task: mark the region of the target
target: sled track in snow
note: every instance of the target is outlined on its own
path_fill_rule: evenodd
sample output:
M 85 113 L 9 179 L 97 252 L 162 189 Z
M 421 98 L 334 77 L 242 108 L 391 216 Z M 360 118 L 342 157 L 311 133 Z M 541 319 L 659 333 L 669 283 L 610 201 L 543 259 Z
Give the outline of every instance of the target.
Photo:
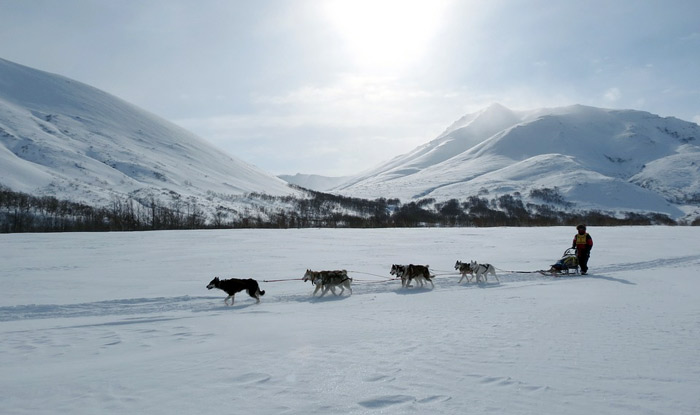
M 682 267 L 687 265 L 700 263 L 700 255 L 692 255 L 688 256 L 671 258 L 662 258 L 650 261 L 640 262 L 634 263 L 614 264 L 597 269 L 596 272 L 605 273 L 609 273 L 627 271 L 640 271 L 654 269 L 667 268 Z
M 219 297 L 203 297 L 181 296 L 175 297 L 140 298 L 101 301 L 84 303 L 55 305 L 56 304 L 38 305 L 23 305 L 4 307 L 0 307 L 0 322 L 34 319 L 84 317 L 95 317 L 115 315 L 126 315 L 149 314 L 178 311 L 200 311 L 212 308 L 206 306 Z
M 341 301 L 357 296 L 377 294 L 415 295 L 428 294 L 433 291 L 456 290 L 487 289 L 501 287 L 506 283 L 539 280 L 551 280 L 551 278 L 536 274 L 521 276 L 505 274 L 499 276 L 502 282 L 490 281 L 484 284 L 466 283 L 457 284 L 459 276 L 441 276 L 434 279 L 435 288 L 421 287 L 402 288 L 399 280 L 360 281 L 353 285 L 353 293 L 350 297 L 346 291 L 343 295 L 335 296 L 330 292 L 323 297 L 312 296 L 313 286 L 300 281 L 290 282 L 298 285 L 298 294 L 282 294 L 274 295 L 274 284 L 266 284 L 267 294 L 262 297 L 259 305 L 245 293 L 239 293 L 233 306 L 224 305 L 223 300 L 226 296 L 223 292 L 216 296 L 187 296 L 120 299 L 71 304 L 34 304 L 0 307 L 0 322 L 41 319 L 52 319 L 84 317 L 133 316 L 145 316 L 162 315 L 175 312 L 204 312 L 234 310 L 243 310 L 249 307 L 263 307 L 270 304 L 293 302 L 318 303 Z
M 151 315 L 178 312 L 203 312 L 246 309 L 257 304 L 245 292 L 239 293 L 233 306 L 226 306 L 223 301 L 226 296 L 222 291 L 221 295 L 213 296 L 189 296 L 119 299 L 71 304 L 34 304 L 0 307 L 0 322 L 24 320 L 88 317 Z M 484 284 L 456 284 L 458 278 L 435 279 L 435 288 L 402 288 L 399 280 L 362 281 L 353 286 L 353 296 L 386 293 L 394 293 L 398 295 L 406 295 L 428 293 L 434 290 L 492 288 L 500 285 L 496 282 Z M 295 302 L 318 303 L 340 301 L 351 298 L 346 291 L 343 295 L 335 296 L 330 292 L 323 297 L 311 296 L 313 286 L 297 281 L 299 294 L 284 294 L 274 295 L 274 286 L 268 283 L 265 289 L 268 293 L 261 298 L 260 306 L 277 303 Z

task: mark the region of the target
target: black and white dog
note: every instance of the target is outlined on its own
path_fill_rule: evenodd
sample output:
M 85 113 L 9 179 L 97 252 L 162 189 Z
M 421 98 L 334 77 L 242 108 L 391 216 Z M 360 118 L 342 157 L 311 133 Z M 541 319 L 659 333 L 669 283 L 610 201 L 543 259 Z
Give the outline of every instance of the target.
M 425 281 L 429 282 L 434 289 L 434 284 L 431 279 L 435 276 L 430 274 L 429 267 L 428 265 L 416 265 L 412 264 L 406 265 L 393 264 L 390 273 L 391 275 L 395 275 L 402 280 L 402 287 L 411 287 L 411 281 L 415 279 L 422 288 Z
M 467 282 L 471 282 L 471 280 L 474 275 L 474 270 L 472 270 L 471 265 L 470 263 L 466 263 L 458 260 L 455 265 L 455 270 L 459 271 L 461 275 L 461 277 L 458 283 L 461 283 L 462 280 L 466 278 Z M 467 278 L 467 274 L 469 274 L 472 276 L 468 277 Z
M 221 280 L 216 276 L 207 286 L 208 289 L 217 288 L 225 291 L 228 295 L 224 301 L 228 306 L 228 299 L 231 298 L 231 305 L 233 305 L 235 294 L 241 291 L 246 290 L 251 297 L 256 299 L 258 304 L 260 301 L 260 296 L 264 295 L 266 291 L 261 291 L 257 281 L 253 279 L 238 279 L 234 278 Z

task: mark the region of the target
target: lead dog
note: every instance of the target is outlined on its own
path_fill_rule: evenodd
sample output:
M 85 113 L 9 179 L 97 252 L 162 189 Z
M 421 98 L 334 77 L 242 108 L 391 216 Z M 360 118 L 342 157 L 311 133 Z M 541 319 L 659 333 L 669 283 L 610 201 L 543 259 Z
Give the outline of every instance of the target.
M 346 270 L 318 271 L 313 271 L 308 268 L 302 279 L 305 282 L 310 281 L 317 287 L 312 294 L 314 297 L 318 291 L 322 290 L 320 297 L 322 297 L 330 290 L 336 295 L 342 295 L 346 288 L 350 291 L 350 295 L 352 295 L 352 290 L 351 286 L 352 278 L 348 277 Z M 335 288 L 340 286 L 341 290 L 340 294 L 336 294 Z
M 465 278 L 467 278 L 467 282 L 470 282 L 474 275 L 474 271 L 472 270 L 471 265 L 470 263 L 466 263 L 458 260 L 455 265 L 455 270 L 456 270 L 460 271 L 461 277 L 458 283 L 462 283 L 460 282 Z M 472 275 L 469 277 L 467 277 L 467 273 L 468 274 Z
M 428 265 L 413 265 L 415 264 L 403 265 L 393 264 L 390 273 L 391 275 L 395 275 L 401 279 L 402 283 L 402 287 L 411 287 L 410 282 L 415 279 L 422 288 L 425 281 L 429 282 L 434 289 L 434 284 L 432 281 L 433 276 L 430 274 Z
M 228 304 L 228 299 L 231 298 L 231 305 L 233 305 L 235 294 L 241 291 L 246 290 L 249 295 L 253 298 L 255 298 L 258 304 L 260 301 L 260 296 L 264 295 L 266 291 L 261 291 L 257 281 L 253 279 L 236 279 L 236 278 L 220 280 L 219 277 L 215 277 L 207 286 L 209 290 L 216 288 L 223 290 L 228 294 L 224 301 L 227 306 Z
M 496 280 L 500 282 L 496 274 L 494 265 L 488 264 L 479 264 L 475 261 L 470 261 L 470 266 L 471 270 L 475 273 L 476 281 L 477 283 L 482 282 L 487 282 L 487 274 L 490 274 L 497 279 Z

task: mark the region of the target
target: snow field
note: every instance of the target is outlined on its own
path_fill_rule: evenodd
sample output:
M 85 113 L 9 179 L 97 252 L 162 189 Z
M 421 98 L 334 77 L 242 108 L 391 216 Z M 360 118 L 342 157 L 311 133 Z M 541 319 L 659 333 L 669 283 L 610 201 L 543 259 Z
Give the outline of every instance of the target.
M 0 305 L 0 413 L 12 414 L 175 413 L 231 412 L 264 414 L 297 413 L 536 413 L 695 414 L 700 408 L 697 392 L 700 385 L 700 306 L 697 275 L 700 268 L 697 228 L 677 227 L 588 228 L 595 241 L 588 276 L 555 278 L 506 271 L 543 269 L 555 262 L 572 241 L 574 228 L 477 228 L 338 230 L 323 229 L 0 235 L 2 299 Z M 311 298 L 312 286 L 301 281 L 266 282 L 262 280 L 301 278 L 306 269 L 347 269 L 355 280 L 352 296 Z M 244 293 L 237 294 L 234 306 L 223 306 L 224 292 L 204 288 L 212 277 L 255 277 L 266 292 L 259 305 Z M 399 281 L 388 281 L 391 263 L 428 263 L 437 275 L 434 289 L 402 288 Z M 456 259 L 494 263 L 501 283 L 459 284 L 453 266 Z

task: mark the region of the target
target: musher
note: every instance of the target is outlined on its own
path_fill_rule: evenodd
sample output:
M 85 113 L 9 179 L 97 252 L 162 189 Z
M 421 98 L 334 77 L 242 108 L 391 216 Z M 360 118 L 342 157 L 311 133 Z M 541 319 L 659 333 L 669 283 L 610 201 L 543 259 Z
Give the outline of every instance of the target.
M 579 224 L 576 228 L 578 232 L 574 237 L 572 247 L 576 249 L 576 253 L 581 271 L 581 275 L 586 275 L 588 270 L 587 264 L 593 244 L 592 238 L 586 231 L 586 224 Z

